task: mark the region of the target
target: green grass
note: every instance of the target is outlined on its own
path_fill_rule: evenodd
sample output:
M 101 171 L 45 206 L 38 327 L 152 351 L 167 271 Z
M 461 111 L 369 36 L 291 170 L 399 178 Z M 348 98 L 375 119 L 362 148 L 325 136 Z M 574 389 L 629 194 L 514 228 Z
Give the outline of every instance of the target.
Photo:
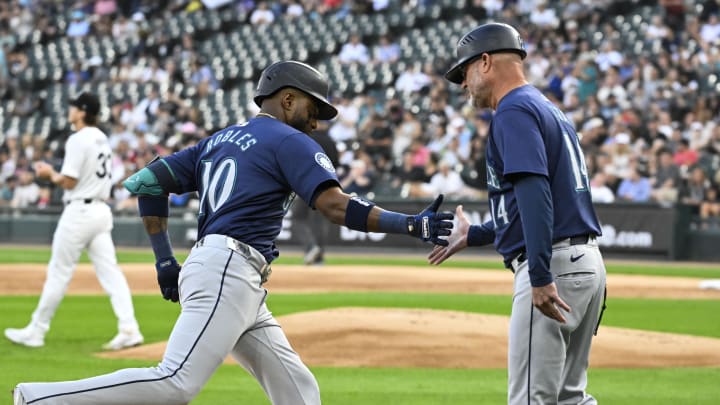
M 106 296 L 66 296 L 58 311 L 44 348 L 29 349 L 13 345 L 0 338 L 0 356 L 3 360 L 0 370 L 0 393 L 7 392 L 19 381 L 55 381 L 88 377 L 128 367 L 152 367 L 157 361 L 112 360 L 95 358 L 91 355 L 114 334 L 116 321 Z M 336 368 L 314 367 L 313 371 L 319 381 L 324 404 L 339 405 L 395 404 L 399 405 L 476 404 L 497 404 L 506 402 L 506 369 L 446 369 Z M 591 369 L 589 373 L 589 391 L 603 404 L 709 404 L 716 404 L 720 395 L 720 368 L 669 368 L 665 369 Z M 509 315 L 511 298 L 507 296 L 415 293 L 403 294 L 366 292 L 362 293 L 295 294 L 271 294 L 267 302 L 276 317 L 298 312 L 346 306 L 428 308 L 503 315 Z M 611 298 L 603 320 L 604 325 L 720 338 L 720 323 L 717 316 L 720 311 L 720 300 L 674 300 Z M 223 403 L 270 404 L 256 381 L 238 366 L 222 365 L 192 404 L 201 405 Z M 148 343 L 166 340 L 179 312 L 179 306 L 162 300 L 158 295 L 134 296 L 137 317 Z M 609 263 L 609 273 L 720 278 L 720 268 L 693 266 L 681 263 L 648 266 L 640 264 Z M 25 326 L 37 302 L 37 296 L 0 296 L 0 328 Z M 332 265 L 378 265 L 427 266 L 422 254 L 416 258 L 362 257 L 330 256 L 326 262 Z M 47 248 L 0 248 L 0 263 L 47 263 L 51 255 Z M 502 269 L 501 260 L 471 260 L 459 258 L 452 262 L 453 267 L 472 269 L 485 268 Z M 153 259 L 150 250 L 119 250 L 120 263 L 151 263 Z M 300 255 L 282 255 L 277 264 L 301 264 Z M 179 254 L 178 258 L 183 261 L 186 254 Z
M 0 357 L 4 358 L 0 371 L 0 392 L 9 390 L 19 381 L 52 381 L 82 378 L 110 372 L 121 368 L 154 366 L 156 361 L 108 360 L 90 356 L 113 334 L 116 322 L 105 296 L 67 296 L 60 306 L 44 348 L 30 349 L 15 346 L 0 338 Z M 364 368 L 331 368 L 317 367 L 313 369 L 321 387 L 324 404 L 353 405 L 378 404 L 423 405 L 450 404 L 496 404 L 505 402 L 506 369 L 424 369 Z M 683 368 L 679 369 L 590 369 L 590 390 L 602 403 L 617 404 L 715 404 L 720 393 L 717 384 L 720 368 Z M 270 294 L 269 305 L 276 316 L 303 311 L 345 306 L 432 308 L 508 315 L 510 296 L 484 296 L 465 294 L 423 294 L 352 293 L 348 294 Z M 604 325 L 621 326 L 720 337 L 720 327 L 714 322 L 720 310 L 720 301 L 694 300 L 647 300 L 613 299 L 604 319 Z M 270 404 L 258 384 L 238 366 L 223 365 L 214 375 L 193 404 L 235 403 L 240 397 L 246 404 Z M 148 343 L 166 340 L 179 311 L 178 305 L 169 303 L 154 295 L 134 297 L 137 315 Z M 26 323 L 37 302 L 36 296 L 0 296 L 3 315 L 0 319 L 0 328 L 21 326 Z
M 608 273 L 615 274 L 650 275 L 676 277 L 720 278 L 720 264 L 715 267 L 694 265 L 680 262 L 663 264 L 653 263 L 652 265 L 641 264 L 614 263 L 610 261 L 606 264 Z M 410 257 L 397 257 L 365 255 L 351 256 L 329 256 L 326 260 L 326 264 L 331 265 L 375 266 L 379 265 L 390 266 L 402 266 L 425 267 L 429 266 L 423 254 L 418 254 L 418 258 Z M 4 247 L 0 245 L 0 264 L 21 263 L 47 263 L 50 258 L 50 249 L 43 247 Z M 499 255 L 497 260 L 482 260 L 457 257 L 436 268 L 440 271 L 446 267 L 477 270 L 482 269 L 505 269 Z M 154 258 L 151 250 L 125 249 L 118 249 L 118 262 L 123 263 L 152 263 Z M 302 265 L 302 256 L 298 254 L 283 254 L 273 264 Z M 187 256 L 187 250 L 177 249 L 177 257 L 180 262 L 184 261 Z M 84 252 L 80 259 L 82 263 L 89 263 L 88 256 Z

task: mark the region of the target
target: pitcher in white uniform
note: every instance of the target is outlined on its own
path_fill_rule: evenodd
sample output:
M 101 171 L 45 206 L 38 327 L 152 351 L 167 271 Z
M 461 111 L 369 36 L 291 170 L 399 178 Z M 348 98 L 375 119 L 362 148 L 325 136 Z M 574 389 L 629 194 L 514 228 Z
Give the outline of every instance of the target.
M 111 234 L 113 219 L 111 210 L 105 201 L 109 198 L 112 182 L 110 175 L 112 152 L 106 135 L 96 127 L 100 104 L 96 96 L 86 92 L 70 101 L 68 120 L 76 132 L 69 137 L 65 146 L 65 156 L 60 174 L 45 162 L 35 162 L 34 167 L 38 178 L 50 180 L 53 184 L 64 189 L 63 200 L 64 208 L 53 236 L 52 253 L 47 272 L 47 276 L 39 302 L 29 325 L 22 329 L 7 328 L 4 335 L 14 343 L 30 347 L 44 346 L 44 338 L 50 327 L 51 321 L 71 280 L 83 248 L 87 249 L 88 255 L 94 266 L 99 282 L 110 298 L 113 310 L 118 320 L 118 334 L 102 347 L 107 350 L 116 350 L 141 344 L 144 340 L 135 317 L 129 288 L 126 279 L 118 266 Z

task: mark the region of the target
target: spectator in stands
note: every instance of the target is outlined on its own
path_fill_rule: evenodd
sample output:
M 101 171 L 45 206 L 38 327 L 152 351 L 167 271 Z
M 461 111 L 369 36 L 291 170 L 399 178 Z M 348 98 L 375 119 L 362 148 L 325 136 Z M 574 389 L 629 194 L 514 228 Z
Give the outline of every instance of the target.
M 618 66 L 622 65 L 624 57 L 623 54 L 618 51 L 615 44 L 612 40 L 608 39 L 602 43 L 600 50 L 595 59 L 595 63 L 599 66 L 600 71 L 605 72 L 612 66 Z
M 79 86 L 86 82 L 90 80 L 91 76 L 87 70 L 83 69 L 81 62 L 75 62 L 72 69 L 68 71 L 65 75 L 64 80 L 67 85 L 72 86 Z
M 82 37 L 86 36 L 90 34 L 91 25 L 89 20 L 85 14 L 82 10 L 76 9 L 71 14 L 71 21 L 68 25 L 66 33 L 67 37 Z
M 667 46 L 667 41 L 672 37 L 672 33 L 668 27 L 664 23 L 661 15 L 654 15 L 645 30 L 645 37 L 646 45 L 644 46 L 651 47 L 654 41 L 659 41 Z M 668 48 L 665 45 L 664 48 Z
M 192 60 L 191 69 L 190 82 L 195 86 L 198 91 L 199 96 L 205 97 L 210 93 L 216 91 L 219 85 L 211 68 L 203 57 L 197 57 Z
M 392 156 L 395 161 L 401 161 L 405 152 L 409 147 L 413 140 L 421 135 L 422 131 L 422 125 L 420 122 L 411 111 L 405 110 L 403 113 L 403 119 L 400 124 L 395 127 L 393 137 Z
M 682 167 L 688 168 L 693 165 L 698 161 L 698 152 L 690 148 L 690 145 L 687 139 L 682 138 L 677 142 L 675 152 L 673 156 L 673 161 L 677 166 Z
M 159 97 L 159 93 L 157 88 L 153 87 L 145 97 L 133 108 L 132 117 L 132 122 L 130 126 L 132 128 L 153 123 L 158 112 L 161 101 Z
M 116 0 L 96 0 L 93 9 L 95 14 L 100 16 L 111 15 L 117 12 L 117 5 Z
M 471 194 L 458 172 L 446 161 L 440 160 L 438 164 L 438 170 L 430 179 L 429 183 L 423 183 L 419 189 L 418 197 L 429 197 L 438 193 L 444 194 L 446 198 L 456 198 L 470 195 Z
M 1 186 L 0 189 L 0 207 L 10 206 L 14 198 L 14 194 L 17 184 L 18 178 L 14 175 L 10 175 L 4 182 L 0 181 Z
M 641 203 L 649 201 L 651 194 L 651 186 L 648 178 L 642 176 L 636 167 L 631 167 L 630 171 L 630 175 L 622 180 L 618 189 L 617 194 L 618 199 L 624 201 Z
M 615 177 L 622 179 L 628 178 L 632 175 L 631 163 L 634 157 L 632 149 L 630 145 L 630 135 L 625 132 L 620 132 L 608 139 L 606 143 L 602 148 L 610 157 L 609 166 L 599 166 L 606 168 L 606 173 L 612 172 Z
M 419 92 L 429 87 L 432 83 L 432 79 L 425 73 L 421 71 L 421 67 L 417 62 L 409 65 L 407 69 L 401 73 L 396 80 L 395 85 L 395 89 L 404 94 Z
M 154 83 L 160 85 L 165 85 L 169 84 L 169 78 L 168 74 L 160 65 L 160 61 L 156 58 L 150 58 L 148 65 L 144 69 L 140 78 L 141 81 L 145 83 Z
M 403 154 L 399 164 L 396 164 L 391 170 L 393 177 L 392 186 L 396 189 L 406 189 L 418 187 L 422 183 L 430 179 L 426 179 L 424 167 L 415 164 L 413 154 L 410 150 L 406 150 Z M 405 192 L 405 197 L 407 197 L 409 193 Z
M 591 198 L 593 203 L 602 203 L 607 204 L 615 202 L 615 196 L 611 188 L 606 184 L 607 177 L 604 172 L 600 171 L 594 174 L 590 183 L 591 189 Z
M 395 42 L 391 41 L 389 34 L 385 34 L 380 37 L 378 44 L 374 47 L 373 54 L 373 63 L 393 63 L 397 62 L 400 58 L 401 54 L 400 46 Z
M 700 216 L 703 228 L 716 228 L 720 227 L 720 198 L 717 185 L 712 185 L 705 189 L 704 197 L 700 205 Z
M 537 0 L 535 4 L 535 9 L 530 14 L 530 22 L 539 28 L 545 30 L 555 30 L 559 25 L 559 20 L 554 8 L 548 7 L 547 0 Z
M 5 90 L 10 78 L 10 76 L 8 68 L 8 64 L 6 56 L 6 44 L 2 43 L 0 46 L 0 98 L 4 95 Z
M 359 34 L 353 33 L 350 37 L 349 41 L 343 45 L 338 56 L 339 62 L 343 64 L 350 64 L 355 63 L 366 64 L 371 60 L 367 46 L 361 42 L 361 38 Z
M 37 203 L 40 197 L 40 188 L 35 182 L 34 176 L 32 172 L 24 170 L 18 172 L 17 179 L 18 177 L 18 182 L 13 194 L 13 198 L 10 204 L 12 208 L 27 208 Z
M 249 23 L 256 26 L 261 25 L 273 23 L 275 19 L 275 15 L 268 5 L 266 1 L 262 1 L 257 4 L 256 9 L 251 13 Z
M 700 214 L 700 206 L 705 199 L 705 190 L 710 187 L 711 183 L 707 179 L 705 173 L 701 167 L 695 167 L 690 172 L 688 177 L 684 182 L 680 190 L 679 197 L 680 202 L 691 207 L 694 214 Z
M 357 133 L 358 122 L 360 118 L 360 111 L 356 102 L 350 98 L 339 95 L 334 98 L 337 100 L 334 104 L 338 111 L 337 118 L 333 121 L 329 131 L 330 137 L 336 142 L 348 142 L 356 139 Z
M 714 44 L 720 44 L 720 21 L 717 14 L 711 14 L 706 22 L 701 25 L 700 32 L 700 36 L 704 43 L 709 45 Z
M 288 18 L 293 19 L 300 17 L 304 14 L 305 11 L 302 4 L 298 1 L 293 0 L 289 0 L 285 2 L 283 15 Z
M 663 205 L 668 205 L 673 204 L 677 201 L 678 193 L 678 189 L 681 179 L 681 175 L 678 166 L 673 163 L 672 154 L 667 148 L 662 148 L 657 152 L 654 167 L 653 174 L 650 180 L 652 187 L 651 196 L 653 200 Z
M 385 116 L 380 114 L 374 113 L 359 131 L 358 137 L 362 144 L 363 149 L 372 159 L 378 169 L 385 170 L 387 164 L 392 160 L 392 152 L 393 132 Z
M 374 175 L 372 171 L 369 167 L 365 159 L 361 158 L 357 158 L 350 164 L 350 168 L 346 176 L 340 180 L 341 187 L 345 193 L 351 194 L 355 194 L 359 196 L 364 196 L 373 189 Z

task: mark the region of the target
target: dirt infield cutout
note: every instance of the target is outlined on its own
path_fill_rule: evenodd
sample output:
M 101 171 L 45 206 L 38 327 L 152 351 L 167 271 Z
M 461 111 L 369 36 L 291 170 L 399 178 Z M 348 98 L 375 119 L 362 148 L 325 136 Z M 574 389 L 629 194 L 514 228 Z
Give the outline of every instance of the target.
M 292 345 L 309 366 L 350 367 L 415 367 L 438 368 L 506 368 L 508 317 L 502 316 L 474 314 L 454 311 L 368 308 L 338 308 L 327 310 L 304 312 L 278 318 Z M 602 326 L 592 346 L 591 367 L 636 368 L 720 366 L 720 339 L 635 330 Z M 107 358 L 127 358 L 160 361 L 167 342 L 160 342 L 117 352 L 97 354 Z M 225 363 L 235 363 L 229 356 Z

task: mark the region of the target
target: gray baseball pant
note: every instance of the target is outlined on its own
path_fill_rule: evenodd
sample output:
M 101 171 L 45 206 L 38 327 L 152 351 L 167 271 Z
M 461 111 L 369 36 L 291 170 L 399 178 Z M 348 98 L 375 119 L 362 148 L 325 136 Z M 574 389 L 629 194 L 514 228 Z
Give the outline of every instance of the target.
M 597 326 L 603 301 L 606 282 L 606 272 L 597 241 L 593 238 L 589 243 L 571 246 L 567 240 L 554 244 L 550 267 L 560 298 L 571 307 L 571 313 L 564 313 L 567 323 L 562 324 L 542 314 L 532 303 L 532 289 L 529 277 L 527 260 L 522 263 L 513 260 L 513 268 L 515 272 L 513 301 L 510 323 L 508 351 L 508 403 L 512 405 L 526 404 L 597 404 L 596 400 L 585 392 L 587 384 L 587 369 L 592 338 Z
M 120 370 L 109 374 L 76 381 L 41 383 L 21 383 L 18 387 L 27 404 L 70 404 L 74 405 L 95 404 L 187 404 L 196 396 L 229 353 L 257 379 L 274 405 L 320 404 L 319 388 L 314 376 L 291 347 L 283 331 L 266 306 L 265 299 L 267 292 L 261 285 L 261 270 L 267 265 L 264 257 L 256 250 L 222 235 L 207 235 L 193 248 L 180 273 L 180 297 L 182 311 L 171 333 L 163 360 L 157 367 Z

